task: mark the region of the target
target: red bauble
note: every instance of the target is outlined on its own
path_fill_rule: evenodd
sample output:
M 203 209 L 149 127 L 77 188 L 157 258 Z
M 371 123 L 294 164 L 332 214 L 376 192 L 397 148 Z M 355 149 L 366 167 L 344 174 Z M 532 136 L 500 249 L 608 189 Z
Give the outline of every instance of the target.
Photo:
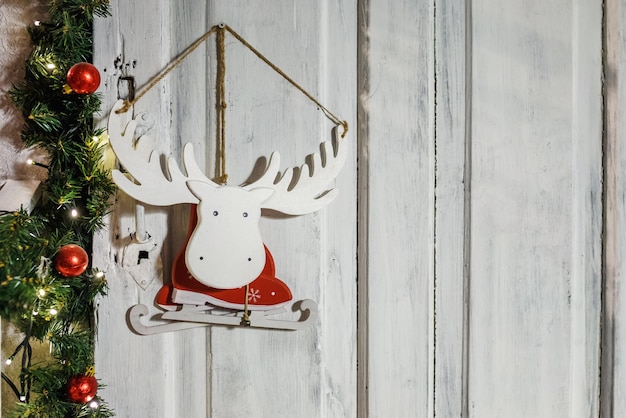
M 86 403 L 92 400 L 96 396 L 98 385 L 96 378 L 94 376 L 84 375 L 74 375 L 68 380 L 66 388 L 67 388 L 67 396 L 68 400 L 74 403 Z
M 72 66 L 67 73 L 67 82 L 74 92 L 78 94 L 89 94 L 93 93 L 98 89 L 100 82 L 100 74 L 98 70 L 93 64 L 82 62 Z
M 77 245 L 73 244 L 62 246 L 55 257 L 55 269 L 62 275 L 66 277 L 76 277 L 83 273 L 87 268 L 89 261 L 88 255 L 84 249 Z

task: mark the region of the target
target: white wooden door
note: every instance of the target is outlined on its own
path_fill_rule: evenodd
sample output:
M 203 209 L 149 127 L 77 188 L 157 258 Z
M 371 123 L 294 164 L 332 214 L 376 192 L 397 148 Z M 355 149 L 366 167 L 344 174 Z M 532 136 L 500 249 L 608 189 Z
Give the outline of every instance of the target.
M 104 98 L 109 107 L 117 95 L 119 76 L 133 76 L 140 88 L 187 46 L 218 22 L 227 23 L 329 108 L 350 122 L 351 156 L 337 181 L 340 197 L 322 212 L 298 218 L 265 217 L 262 232 L 276 260 L 278 276 L 291 286 L 296 299 L 312 298 L 320 304 L 320 322 L 308 330 L 296 332 L 209 328 L 152 336 L 134 336 L 125 324 L 126 309 L 138 302 L 150 305 L 185 237 L 188 207 L 145 208 L 145 223 L 155 248 L 140 269 L 153 266 L 155 281 L 144 290 L 131 277 L 139 270 L 123 252 L 136 228 L 134 202 L 121 194 L 97 255 L 108 275 L 110 296 L 101 302 L 97 364 L 100 378 L 108 385 L 103 395 L 123 417 L 562 417 L 619 416 L 622 336 L 620 287 L 624 217 L 620 169 L 625 165 L 619 141 L 621 126 L 622 4 L 608 0 L 604 13 L 600 1 L 531 0 L 496 3 L 484 0 L 352 1 L 112 1 L 113 17 L 97 21 L 96 59 L 105 76 Z M 329 135 L 330 124 L 311 103 L 232 39 L 227 41 L 227 152 L 230 183 L 245 181 L 259 157 L 279 149 L 285 167 L 297 165 Z M 139 102 L 135 112 L 146 112 L 145 129 L 158 138 L 159 151 L 179 157 L 182 143 L 193 142 L 209 174 L 215 172 L 214 49 L 209 40 Z

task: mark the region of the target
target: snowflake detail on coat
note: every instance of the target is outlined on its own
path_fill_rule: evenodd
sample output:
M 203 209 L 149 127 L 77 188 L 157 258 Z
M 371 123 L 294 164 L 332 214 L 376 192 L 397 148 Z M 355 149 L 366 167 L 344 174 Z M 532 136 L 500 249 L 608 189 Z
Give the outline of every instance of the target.
M 250 288 L 248 294 L 248 301 L 254 303 L 261 299 L 261 295 L 259 290 L 257 289 Z

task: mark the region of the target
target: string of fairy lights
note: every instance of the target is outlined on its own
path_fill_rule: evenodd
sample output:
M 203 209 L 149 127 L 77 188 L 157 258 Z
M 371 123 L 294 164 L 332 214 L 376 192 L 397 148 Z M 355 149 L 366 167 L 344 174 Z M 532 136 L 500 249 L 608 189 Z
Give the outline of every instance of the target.
M 47 156 L 27 160 L 26 164 L 45 170 L 47 175 L 41 186 L 41 196 L 30 212 L 24 209 L 0 213 L 0 316 L 11 324 L 23 337 L 2 363 L 2 379 L 17 398 L 10 415 L 21 417 L 40 416 L 59 417 L 109 417 L 114 415 L 100 396 L 94 365 L 95 327 L 95 301 L 106 294 L 105 273 L 93 267 L 90 258 L 93 234 L 104 226 L 104 217 L 110 209 L 110 199 L 115 189 L 109 171 L 101 162 L 107 142 L 102 140 L 103 130 L 94 128 L 93 114 L 99 111 L 101 102 L 97 90 L 100 83 L 100 72 L 91 63 L 93 44 L 92 26 L 94 17 L 109 17 L 109 0 L 48 0 L 46 17 L 35 21 L 28 29 L 33 47 L 25 62 L 25 80 L 15 83 L 8 95 L 22 114 L 25 121 L 20 135 L 26 147 L 40 149 Z M 34 341 L 50 345 L 46 358 L 33 358 Z

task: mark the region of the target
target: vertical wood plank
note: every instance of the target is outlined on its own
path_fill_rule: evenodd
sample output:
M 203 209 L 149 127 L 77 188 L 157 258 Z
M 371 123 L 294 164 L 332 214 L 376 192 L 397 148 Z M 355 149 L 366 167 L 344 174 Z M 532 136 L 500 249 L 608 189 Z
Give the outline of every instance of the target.
M 602 138 L 603 132 L 602 47 L 603 7 L 593 2 L 575 1 L 572 5 L 572 127 L 573 226 L 571 298 L 571 354 L 570 407 L 572 417 L 599 416 L 600 378 L 601 313 L 603 214 L 603 155 Z
M 357 370 L 356 351 L 357 297 L 356 292 L 357 270 L 357 215 L 356 161 L 357 154 L 356 105 L 357 100 L 356 79 L 356 7 L 357 1 L 328 0 L 322 3 L 321 24 L 322 42 L 320 46 L 320 60 L 322 64 L 320 72 L 320 97 L 322 103 L 327 103 L 335 112 L 349 123 L 348 142 L 349 156 L 342 172 L 335 183 L 341 194 L 322 215 L 324 224 L 320 254 L 322 267 L 320 304 L 324 307 L 321 325 L 321 343 L 323 359 L 322 404 L 320 417 L 356 417 L 356 386 Z M 323 126 L 328 126 L 325 120 Z M 327 133 L 322 137 L 327 138 Z
M 369 170 L 367 145 L 369 136 L 369 107 L 367 99 L 371 88 L 370 77 L 370 63 L 369 59 L 370 43 L 369 26 L 370 18 L 370 0 L 359 0 L 357 14 L 357 91 L 359 99 L 357 103 L 357 152 L 357 198 L 358 202 L 357 223 L 357 319 L 357 418 L 365 418 L 369 417 L 369 368 L 370 364 L 369 351 L 369 311 L 368 307 L 369 295 L 368 267 L 369 247 L 368 235 L 369 227 L 369 205 L 368 192 Z
M 208 45 L 204 43 L 175 68 L 168 77 L 169 91 L 164 94 L 161 100 L 169 105 L 167 109 L 171 126 L 170 135 L 170 154 L 177 156 L 177 161 L 181 161 L 182 146 L 189 142 L 193 143 L 198 159 L 198 166 L 203 169 L 206 164 L 202 157 L 209 148 L 208 143 L 209 110 L 207 100 L 208 90 L 212 88 L 207 74 L 212 63 L 207 53 Z M 174 365 L 173 391 L 174 409 L 181 416 L 209 416 L 209 360 L 208 353 L 209 332 L 205 327 L 170 334 L 168 338 L 173 338 L 175 351 L 170 354 Z M 169 3 L 170 13 L 170 55 L 168 59 L 178 55 L 210 29 L 210 23 L 206 3 L 201 0 L 185 0 Z M 177 205 L 168 209 L 167 225 L 168 235 L 163 247 L 163 263 L 166 280 L 170 280 L 169 273 L 174 257 L 183 245 L 188 227 L 189 205 Z
M 435 229 L 434 234 L 435 256 L 435 318 L 436 322 L 434 346 L 434 416 L 454 417 L 467 416 L 467 378 L 466 374 L 467 358 L 467 294 L 466 267 L 469 262 L 469 205 L 466 205 L 471 185 L 470 157 L 471 137 L 467 134 L 471 123 L 471 62 L 467 62 L 471 52 L 471 28 L 466 27 L 470 19 L 470 2 L 453 1 L 436 1 L 435 15 L 435 80 L 436 84 L 435 139 Z
M 365 234 L 358 239 L 366 241 L 367 263 L 361 270 L 366 276 L 367 298 L 359 309 L 367 311 L 366 404 L 361 407 L 370 417 L 389 416 L 425 416 L 432 407 L 433 392 L 432 371 L 433 283 L 433 169 L 433 37 L 432 2 L 399 2 L 370 0 L 368 4 L 367 28 L 363 28 L 367 50 L 363 52 L 369 63 L 360 77 L 367 77 L 367 91 L 360 92 L 365 124 L 360 130 L 368 136 L 360 140 L 367 176 L 359 185 L 361 207 L 368 212 L 360 216 L 360 222 L 367 222 Z
M 188 212 L 188 207 L 158 208 L 145 206 L 145 227 L 159 248 L 141 263 L 149 263 L 154 281 L 145 291 L 131 277 L 139 271 L 125 260 L 133 246 L 132 233 L 136 232 L 135 202 L 120 191 L 107 230 L 97 236 L 93 263 L 107 272 L 109 296 L 101 301 L 99 309 L 100 321 L 96 359 L 99 376 L 107 386 L 103 395 L 120 416 L 207 416 L 206 330 L 200 329 L 153 336 L 137 336 L 129 330 L 125 319 L 127 310 L 136 303 L 142 303 L 149 307 L 152 314 L 157 313 L 153 298 L 164 280 L 168 280 L 171 261 L 183 241 L 186 229 L 181 220 Z M 167 2 L 119 2 L 111 1 L 112 17 L 98 20 L 95 27 L 96 46 L 94 62 L 103 72 L 104 110 L 100 124 L 105 125 L 109 107 L 117 97 L 119 76 L 134 76 L 138 90 L 143 87 L 169 63 L 189 42 L 205 33 L 206 17 L 204 2 L 195 1 L 178 2 L 174 5 Z M 135 107 L 135 114 L 144 114 L 144 122 L 140 129 L 152 136 L 155 149 L 166 155 L 179 155 L 181 136 L 187 136 L 194 126 L 180 123 L 179 119 L 172 117 L 174 109 L 183 109 L 197 125 L 203 126 L 205 96 L 198 99 L 189 92 L 203 91 L 206 83 L 203 71 L 205 58 L 200 54 L 201 59 L 192 56 L 188 64 L 199 68 L 184 78 L 188 83 L 174 82 L 186 69 L 184 64 L 145 95 Z M 194 140 L 204 145 L 204 137 Z M 145 264 L 139 273 L 146 275 Z
M 620 1 L 608 0 L 605 5 L 604 15 L 605 19 L 605 123 L 605 226 L 604 230 L 605 240 L 604 266 L 605 280 L 603 287 L 603 325 L 601 409 L 601 417 L 606 418 L 617 416 L 626 409 L 625 383 L 626 369 L 623 361 L 626 351 L 626 323 L 625 319 L 626 296 L 623 285 L 626 275 L 624 262 L 626 258 L 626 209 L 623 198 L 626 194 L 626 182 L 624 175 L 626 164 L 626 150 L 623 145 L 623 139 L 626 117 L 626 84 L 624 80 L 626 76 L 626 40 L 623 35 L 626 19 L 626 9 Z
M 576 2 L 527 2 L 497 6 L 490 2 L 476 1 L 472 3 L 473 32 L 472 59 L 472 154 L 470 319 L 469 416 L 594 416 L 597 412 L 598 382 L 599 306 L 601 214 L 601 104 L 599 44 L 601 29 L 600 6 Z
M 288 218 L 267 214 L 261 222 L 262 235 L 276 262 L 277 276 L 291 287 L 295 299 L 311 298 L 319 303 L 321 322 L 311 328 L 294 333 L 258 330 L 231 330 L 215 328 L 211 330 L 211 416 L 342 417 L 354 416 L 356 407 L 355 396 L 356 362 L 355 353 L 355 216 L 354 135 L 351 130 L 347 137 L 351 155 L 337 181 L 340 196 L 323 211 L 300 217 Z M 237 1 L 233 3 L 210 2 L 210 14 L 214 24 L 225 22 L 280 68 L 331 110 L 354 126 L 355 86 L 353 75 L 355 38 L 353 3 L 327 1 L 310 3 Z M 227 35 L 227 150 L 229 183 L 238 184 L 249 176 L 258 158 L 276 150 L 281 152 L 282 169 L 302 164 L 306 155 L 318 151 L 318 143 L 329 138 L 332 124 L 301 94 Z

